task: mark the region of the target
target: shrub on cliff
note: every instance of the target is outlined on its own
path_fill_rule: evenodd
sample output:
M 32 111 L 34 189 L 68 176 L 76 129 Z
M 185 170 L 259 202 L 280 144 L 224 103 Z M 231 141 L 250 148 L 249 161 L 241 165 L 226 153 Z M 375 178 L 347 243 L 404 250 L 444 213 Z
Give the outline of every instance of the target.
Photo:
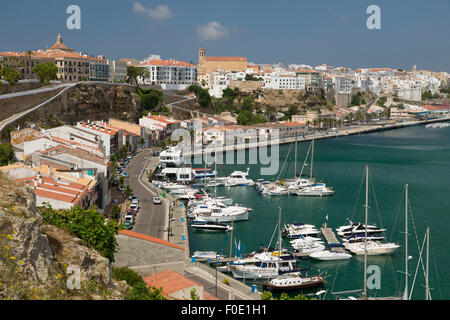
M 147 287 L 141 275 L 130 269 L 125 267 L 120 268 L 113 268 L 113 279 L 117 281 L 125 280 L 131 288 L 125 297 L 126 300 L 166 300 L 162 295 L 162 289 L 160 288 L 158 289 L 153 287 L 151 291 L 148 287 Z
M 194 93 L 196 96 L 200 105 L 200 106 L 205 107 L 209 106 L 211 103 L 211 97 L 209 93 L 208 89 L 205 89 L 197 85 L 192 85 L 188 87 L 188 89 L 189 91 Z
M 137 93 L 140 98 L 142 107 L 146 110 L 151 110 L 155 108 L 159 103 L 163 101 L 163 96 L 162 91 L 161 91 L 154 89 L 143 89 L 138 86 L 137 89 Z
M 0 166 L 4 166 L 9 164 L 9 163 L 13 161 L 14 155 L 13 149 L 10 143 L 4 143 L 0 144 Z
M 96 250 L 105 257 L 109 259 L 110 263 L 114 261 L 114 255 L 117 251 L 118 245 L 115 235 L 117 235 L 120 229 L 116 222 L 111 220 L 106 220 L 102 214 L 98 213 L 95 207 L 88 210 L 75 206 L 67 210 L 55 210 L 48 203 L 39 209 L 43 218 L 43 223 L 54 225 L 58 227 L 66 229 L 72 235 L 80 238 L 82 245 L 92 248 Z

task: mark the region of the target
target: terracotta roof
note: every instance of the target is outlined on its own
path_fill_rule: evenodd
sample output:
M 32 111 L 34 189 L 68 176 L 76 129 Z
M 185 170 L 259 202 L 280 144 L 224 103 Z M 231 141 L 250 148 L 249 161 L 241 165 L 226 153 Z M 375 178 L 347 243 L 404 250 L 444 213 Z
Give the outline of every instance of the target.
M 169 60 L 155 59 L 157 60 L 152 60 L 141 63 L 139 66 L 170 66 L 187 67 L 191 67 L 195 68 L 198 66 L 193 65 L 183 61 L 173 60 Z
M 194 286 L 198 286 L 202 287 L 202 285 L 185 277 L 179 273 L 172 270 L 166 270 L 150 276 L 143 279 L 148 287 L 162 288 L 163 295 L 167 296 L 172 293 Z
M 143 240 L 149 241 L 155 243 L 171 247 L 178 249 L 185 250 L 185 249 L 177 245 L 167 241 L 154 237 L 142 234 L 127 230 L 122 230 L 118 233 L 120 234 Z
M 206 60 L 209 61 L 247 61 L 247 58 L 245 57 L 206 57 Z

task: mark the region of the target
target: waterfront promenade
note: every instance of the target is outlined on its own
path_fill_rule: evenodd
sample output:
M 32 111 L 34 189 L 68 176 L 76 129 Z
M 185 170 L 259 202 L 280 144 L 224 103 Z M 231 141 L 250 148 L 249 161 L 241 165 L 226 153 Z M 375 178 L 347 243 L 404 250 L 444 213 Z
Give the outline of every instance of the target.
M 258 142 L 250 142 L 238 144 L 221 146 L 219 145 L 215 147 L 216 152 L 221 152 L 243 150 L 262 147 L 266 147 L 274 145 L 288 144 L 296 141 L 300 142 L 335 138 L 348 136 L 366 134 L 374 132 L 392 130 L 408 127 L 446 121 L 450 121 L 450 116 L 427 120 L 413 121 L 407 121 L 399 123 L 391 123 L 374 124 L 355 126 L 337 128 L 337 131 L 331 131 L 312 133 L 304 136 L 290 137 L 283 139 L 277 139 Z M 206 151 L 199 148 L 199 150 L 184 151 L 184 156 L 188 157 L 201 156 Z

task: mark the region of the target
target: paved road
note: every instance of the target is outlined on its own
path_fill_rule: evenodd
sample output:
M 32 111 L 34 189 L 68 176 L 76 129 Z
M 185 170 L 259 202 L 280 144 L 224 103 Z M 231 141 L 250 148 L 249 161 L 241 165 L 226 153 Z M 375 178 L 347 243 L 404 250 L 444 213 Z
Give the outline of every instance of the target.
M 71 83 L 65 83 L 59 85 L 30 90 L 24 91 L 20 91 L 15 93 L 0 95 L 0 99 L 6 99 L 15 97 L 22 96 L 39 93 L 52 91 L 71 86 Z
M 128 178 L 124 178 L 125 185 L 129 185 L 135 195 L 137 195 L 139 199 L 139 211 L 137 215 L 136 222 L 132 230 L 132 231 L 143 234 L 148 235 L 162 239 L 167 240 L 167 231 L 165 230 L 166 220 L 165 204 L 161 204 L 157 205 L 153 204 L 154 193 L 149 189 L 148 189 L 139 181 L 139 177 L 150 156 L 150 152 L 148 149 L 136 154 L 136 155 L 130 162 L 125 170 L 128 172 Z

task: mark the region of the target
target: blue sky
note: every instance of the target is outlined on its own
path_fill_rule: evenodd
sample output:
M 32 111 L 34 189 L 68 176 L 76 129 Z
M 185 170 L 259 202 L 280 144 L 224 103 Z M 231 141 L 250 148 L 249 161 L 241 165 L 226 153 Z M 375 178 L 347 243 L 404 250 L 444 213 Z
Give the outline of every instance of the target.
M 291 63 L 317 65 L 325 63 L 336 66 L 359 67 L 394 67 L 408 69 L 417 64 L 419 68 L 450 72 L 450 0 L 434 0 L 426 1 L 406 0 L 372 1 L 360 0 L 280 0 L 276 1 L 232 0 L 223 1 L 211 0 L 89 0 L 15 0 L 2 3 L 0 10 L 0 51 L 38 49 L 53 45 L 59 32 L 68 46 L 92 55 L 105 54 L 107 58 L 143 58 L 151 54 L 159 54 L 164 58 L 172 58 L 197 63 L 197 51 L 199 47 L 206 47 L 208 56 L 244 56 L 253 63 Z M 66 26 L 66 8 L 73 3 L 81 8 L 81 30 L 68 30 Z M 366 27 L 367 7 L 374 4 L 381 8 L 381 30 L 370 30 Z

